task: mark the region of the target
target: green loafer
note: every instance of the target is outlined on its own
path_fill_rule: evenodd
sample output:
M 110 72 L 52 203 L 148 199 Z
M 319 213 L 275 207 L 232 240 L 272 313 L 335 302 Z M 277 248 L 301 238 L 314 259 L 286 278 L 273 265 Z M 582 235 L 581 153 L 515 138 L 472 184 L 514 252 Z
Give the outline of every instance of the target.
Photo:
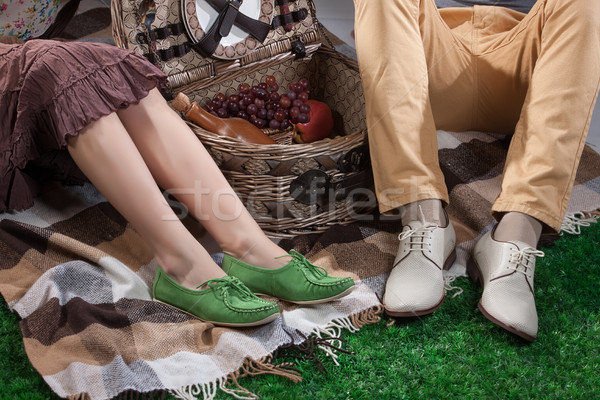
M 255 266 L 236 259 L 225 253 L 222 268 L 228 275 L 237 277 L 251 290 L 255 293 L 268 295 L 297 304 L 317 304 L 340 298 L 348 294 L 353 290 L 354 282 L 352 278 L 338 278 L 329 276 L 324 268 L 313 265 L 303 255 L 292 249 L 290 253 L 292 260 L 283 267 L 276 269 L 270 269 Z
M 274 320 L 280 315 L 277 304 L 260 298 L 255 295 L 237 278 L 228 276 L 209 280 L 198 288 L 205 287 L 205 289 L 195 290 L 189 289 L 179 284 L 165 273 L 159 265 L 157 269 L 153 285 L 152 294 L 155 301 L 162 302 L 207 322 L 222 326 L 235 327 L 243 327 L 261 325 Z

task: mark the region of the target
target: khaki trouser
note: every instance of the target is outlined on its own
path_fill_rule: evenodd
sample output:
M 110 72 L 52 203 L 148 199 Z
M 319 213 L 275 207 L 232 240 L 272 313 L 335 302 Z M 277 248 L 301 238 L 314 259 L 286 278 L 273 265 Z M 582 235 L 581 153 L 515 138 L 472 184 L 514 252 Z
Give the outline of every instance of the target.
M 417 200 L 435 198 L 448 202 L 448 195 L 438 161 L 436 129 L 455 131 L 478 130 L 512 135 L 502 180 L 501 193 L 491 208 L 496 216 L 503 212 L 518 211 L 533 216 L 555 230 L 559 230 L 566 210 L 600 84 L 600 0 L 539 0 L 527 15 L 506 8 L 490 6 L 437 9 L 433 0 L 355 0 L 356 17 L 355 24 L 357 52 L 366 101 L 367 122 L 376 190 L 381 213 Z

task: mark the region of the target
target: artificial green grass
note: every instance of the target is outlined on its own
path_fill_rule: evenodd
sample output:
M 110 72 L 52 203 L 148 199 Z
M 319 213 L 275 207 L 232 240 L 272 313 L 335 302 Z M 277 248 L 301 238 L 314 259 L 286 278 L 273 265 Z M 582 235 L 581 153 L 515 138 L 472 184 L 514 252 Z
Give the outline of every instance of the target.
M 538 260 L 536 267 L 536 302 L 540 319 L 538 339 L 530 344 L 497 327 L 483 317 L 476 306 L 481 291 L 465 278 L 454 282 L 465 291 L 453 299 L 450 293 L 442 307 L 432 315 L 420 319 L 398 320 L 391 326 L 386 326 L 390 319 L 386 317 L 379 323 L 365 327 L 358 333 L 343 332 L 344 349 L 354 351 L 354 355 L 340 354 L 338 367 L 322 353 L 318 353 L 328 373 L 319 373 L 314 360 L 296 361 L 296 367 L 302 371 L 303 382 L 296 384 L 277 376 L 262 376 L 241 379 L 240 384 L 264 399 L 431 399 L 445 398 L 554 399 L 592 399 L 600 397 L 600 223 L 585 229 L 581 236 L 563 236 L 551 247 L 543 248 L 547 256 Z M 17 319 L 2 303 L 0 316 L 0 398 L 5 399 L 57 399 L 32 368 L 25 355 Z M 231 399 L 226 394 L 218 393 L 217 399 Z
M 8 309 L 7 305 L 2 299 L 0 306 L 0 399 L 29 400 L 59 399 L 48 387 L 41 377 L 32 366 L 27 358 L 24 348 L 22 336 L 18 324 L 19 318 L 16 313 L 11 313 Z

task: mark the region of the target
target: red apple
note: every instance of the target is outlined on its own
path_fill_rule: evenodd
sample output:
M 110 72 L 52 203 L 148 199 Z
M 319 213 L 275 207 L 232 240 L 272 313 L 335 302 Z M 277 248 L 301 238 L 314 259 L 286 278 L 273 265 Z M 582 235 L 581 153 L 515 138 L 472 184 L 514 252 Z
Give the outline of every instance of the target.
M 312 99 L 307 102 L 310 107 L 310 120 L 306 123 L 298 123 L 294 124 L 293 135 L 293 140 L 297 143 L 310 143 L 328 137 L 332 130 L 334 125 L 332 113 L 328 105 L 322 102 Z

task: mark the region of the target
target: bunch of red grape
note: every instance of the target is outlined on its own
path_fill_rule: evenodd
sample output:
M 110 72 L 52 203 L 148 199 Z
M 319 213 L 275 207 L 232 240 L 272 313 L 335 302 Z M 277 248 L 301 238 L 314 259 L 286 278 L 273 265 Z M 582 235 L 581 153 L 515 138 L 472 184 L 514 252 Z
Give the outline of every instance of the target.
M 308 99 L 309 81 L 305 79 L 290 83 L 288 92 L 280 96 L 279 92 L 280 88 L 274 76 L 268 74 L 263 82 L 251 87 L 247 84 L 243 83 L 238 86 L 238 93 L 227 96 L 220 92 L 205 107 L 209 112 L 221 118 L 236 117 L 246 119 L 259 128 L 268 128 L 278 130 L 289 128 L 290 124 L 310 122 L 310 107 L 307 103 Z

